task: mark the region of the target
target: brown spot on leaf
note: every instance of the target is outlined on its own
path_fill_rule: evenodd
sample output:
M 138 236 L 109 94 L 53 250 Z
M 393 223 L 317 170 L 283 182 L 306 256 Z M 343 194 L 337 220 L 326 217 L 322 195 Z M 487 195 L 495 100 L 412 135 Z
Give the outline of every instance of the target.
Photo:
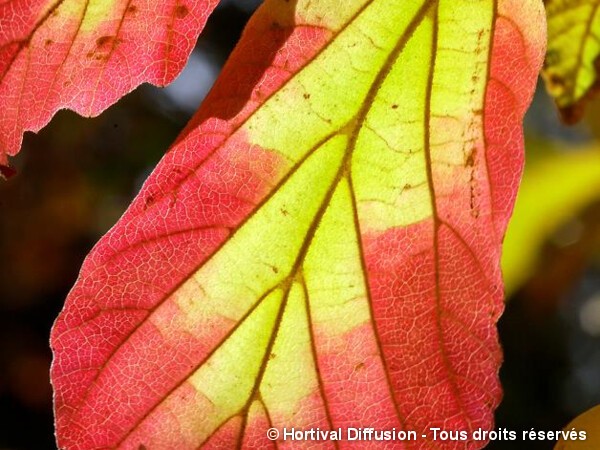
M 471 152 L 468 156 L 465 162 L 465 168 L 470 168 L 470 177 L 469 181 L 470 193 L 470 208 L 471 216 L 476 219 L 480 216 L 479 209 L 477 199 L 477 190 L 478 190 L 476 177 L 475 176 L 475 170 L 474 168 L 477 149 L 473 148 Z
M 186 17 L 189 13 L 189 9 L 184 5 L 178 5 L 175 9 L 175 15 L 176 17 L 181 19 Z
M 101 37 L 96 40 L 96 44 L 99 49 L 104 48 L 108 46 L 113 44 L 115 41 L 115 36 L 111 36 L 107 35 Z
M 43 46 L 48 47 L 54 43 L 55 42 L 51 39 L 46 39 Z
M 94 50 L 87 53 L 86 56 L 88 58 L 93 58 L 98 61 L 103 60 L 108 60 L 109 57 L 115 46 L 122 41 L 115 36 L 111 35 L 106 35 L 101 37 L 96 40 L 96 46 Z
M 472 152 L 467 158 L 465 163 L 465 167 L 473 167 L 474 165 L 474 158 Z
M 304 99 L 310 99 L 311 95 L 308 93 L 304 93 L 306 94 L 303 94 Z
M 390 107 L 393 109 L 397 109 L 399 106 L 398 104 L 394 104 Z
M 134 15 L 132 14 L 135 14 L 137 12 L 138 8 L 136 5 L 131 5 L 127 8 L 126 13 Z
M 154 204 L 156 200 L 154 196 L 155 195 L 150 194 L 145 198 L 144 203 L 146 209 L 150 207 Z

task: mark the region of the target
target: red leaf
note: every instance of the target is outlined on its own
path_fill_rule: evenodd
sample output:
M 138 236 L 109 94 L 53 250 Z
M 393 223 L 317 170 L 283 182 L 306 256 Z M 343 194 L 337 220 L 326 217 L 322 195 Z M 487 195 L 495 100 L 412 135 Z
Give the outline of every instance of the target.
M 267 448 L 266 429 L 374 427 L 418 432 L 414 448 L 465 448 L 465 442 L 434 442 L 430 427 L 470 433 L 480 427 L 490 430 L 500 395 L 497 373 L 501 358 L 495 326 L 503 306 L 499 263 L 502 238 L 512 209 L 523 162 L 521 121 L 532 95 L 543 54 L 543 13 L 540 0 L 505 0 L 475 3 L 470 0 L 403 2 L 391 0 L 348 1 L 343 9 L 333 0 L 287 2 L 268 0 L 254 17 L 206 102 L 146 183 L 129 210 L 90 254 L 51 335 L 55 359 L 52 370 L 59 446 L 70 449 L 111 448 Z M 400 448 L 400 442 L 362 442 L 358 447 Z M 468 449 L 484 446 L 469 437 Z M 302 449 L 312 443 L 303 441 L 294 444 Z
M 11 0 L 0 3 L 0 143 L 0 165 L 8 165 L 8 156 L 18 154 L 24 131 L 38 131 L 45 126 L 59 109 L 69 108 L 85 116 L 96 116 L 140 84 L 146 81 L 161 86 L 172 81 L 183 68 L 199 34 L 218 0 L 161 0 Z

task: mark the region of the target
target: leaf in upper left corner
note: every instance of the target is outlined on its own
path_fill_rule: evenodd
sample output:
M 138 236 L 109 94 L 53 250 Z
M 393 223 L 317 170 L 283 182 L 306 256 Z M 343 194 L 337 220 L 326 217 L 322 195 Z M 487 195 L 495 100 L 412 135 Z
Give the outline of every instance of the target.
M 542 75 L 546 83 L 547 90 L 554 99 L 558 107 L 564 122 L 572 124 L 580 120 L 584 112 L 585 104 L 600 88 L 598 73 L 600 66 L 600 0 L 545 0 L 548 23 L 548 49 Z
M 24 0 L 0 1 L 0 134 L 0 167 L 8 165 L 8 157 L 19 153 L 24 131 L 38 131 L 45 126 L 59 109 L 71 109 L 84 116 L 96 116 L 143 82 L 162 86 L 172 81 L 182 70 L 209 15 L 217 4 L 218 0 Z

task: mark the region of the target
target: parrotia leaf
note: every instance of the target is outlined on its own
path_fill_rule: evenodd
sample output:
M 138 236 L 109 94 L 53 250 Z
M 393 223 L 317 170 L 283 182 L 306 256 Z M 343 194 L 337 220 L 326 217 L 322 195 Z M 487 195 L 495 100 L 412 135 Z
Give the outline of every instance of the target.
M 494 326 L 502 310 L 500 247 L 523 166 L 521 120 L 530 100 L 544 52 L 544 18 L 541 0 L 405 0 L 301 1 L 268 0 L 255 14 L 219 80 L 203 106 L 145 184 L 132 206 L 90 254 L 51 335 L 58 446 L 69 449 L 114 448 L 133 449 L 274 448 L 264 432 L 270 427 L 298 429 L 364 427 L 418 431 L 417 448 L 464 448 L 465 442 L 434 441 L 429 427 L 467 431 L 492 427 L 492 413 L 501 396 L 497 375 L 501 357 Z M 373 443 L 376 448 L 399 448 L 399 441 Z M 482 447 L 484 442 L 470 442 L 470 448 Z M 300 449 L 313 443 L 295 442 Z
M 545 0 L 548 20 L 548 50 L 542 74 L 549 92 L 554 98 L 563 118 L 566 123 L 575 123 L 581 118 L 585 101 L 599 88 L 598 76 L 600 49 L 600 0 Z
M 0 166 L 8 164 L 8 156 L 18 154 L 24 131 L 38 131 L 47 124 L 58 109 L 69 108 L 85 116 L 97 115 L 120 98 L 143 82 L 165 85 L 174 79 L 183 67 L 208 16 L 219 0 L 12 0 L 0 2 L 0 142 Z

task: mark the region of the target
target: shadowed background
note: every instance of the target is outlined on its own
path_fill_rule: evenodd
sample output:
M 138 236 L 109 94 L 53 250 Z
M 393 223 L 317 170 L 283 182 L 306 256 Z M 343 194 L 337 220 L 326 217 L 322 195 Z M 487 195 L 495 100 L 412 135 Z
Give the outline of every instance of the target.
M 210 87 L 258 0 L 224 0 L 210 19 L 184 72 L 175 83 L 163 90 L 147 86 L 140 87 L 96 119 L 84 119 L 70 112 L 60 112 L 39 135 L 26 134 L 22 152 L 13 161 L 19 175 L 0 185 L 0 450 L 54 450 L 51 392 L 48 376 L 51 355 L 48 342 L 50 328 L 77 276 L 83 260 L 97 240 L 117 221 L 147 176 L 191 116 Z M 560 430 L 576 415 L 600 402 L 600 182 L 596 196 L 592 195 L 565 214 L 539 238 L 540 246 L 522 251 L 536 254 L 527 269 L 518 268 L 519 280 L 510 282 L 507 308 L 499 327 L 506 360 L 501 373 L 505 396 L 497 414 L 497 427 L 513 430 Z M 559 125 L 554 107 L 541 86 L 526 120 L 528 169 L 542 166 L 548 157 L 558 158 L 596 140 L 594 126 L 600 113 L 592 109 L 586 122 L 572 129 Z M 519 441 L 490 443 L 489 449 L 552 449 L 553 442 L 525 442 Z M 505 269 L 520 263 L 518 254 L 505 262 Z M 529 194 L 543 199 L 548 190 L 540 189 Z M 543 214 L 534 219 L 544 222 Z M 560 187 L 560 176 L 554 182 Z

